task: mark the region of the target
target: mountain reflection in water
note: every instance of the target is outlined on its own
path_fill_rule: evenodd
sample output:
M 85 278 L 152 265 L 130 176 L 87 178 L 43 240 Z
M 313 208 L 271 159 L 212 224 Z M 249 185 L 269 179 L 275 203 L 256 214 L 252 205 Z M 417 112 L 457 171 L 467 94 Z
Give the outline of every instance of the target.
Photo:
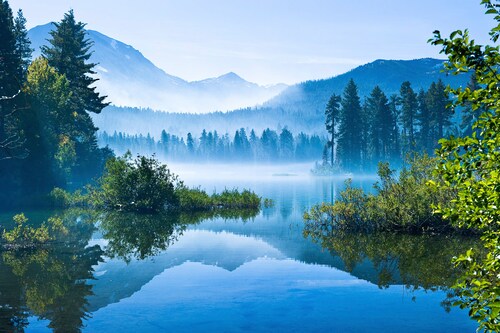
M 180 332 L 211 331 L 309 332 L 330 330 L 367 332 L 379 329 L 388 332 L 474 332 L 475 325 L 464 313 L 454 309 L 447 315 L 441 303 L 447 300 L 447 290 L 459 272 L 453 271 L 450 262 L 451 257 L 473 245 L 473 240 L 459 237 L 407 236 L 386 234 L 368 235 L 332 235 L 308 229 L 303 237 L 302 212 L 315 202 L 331 200 L 333 185 L 322 182 L 266 183 L 259 192 L 275 201 L 275 206 L 256 211 L 234 211 L 217 214 L 213 212 L 185 214 L 143 215 L 127 213 L 102 213 L 75 209 L 55 212 L 26 212 L 31 222 L 36 224 L 54 215 L 61 217 L 69 233 L 38 251 L 3 251 L 0 257 L 0 332 L 153 332 L 171 330 Z

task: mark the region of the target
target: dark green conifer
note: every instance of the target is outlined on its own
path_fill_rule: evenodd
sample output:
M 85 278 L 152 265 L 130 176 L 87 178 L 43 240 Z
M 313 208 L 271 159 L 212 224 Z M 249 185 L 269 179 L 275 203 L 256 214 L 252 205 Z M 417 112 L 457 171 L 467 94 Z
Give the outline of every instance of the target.
M 362 132 L 362 111 L 357 87 L 354 81 L 351 78 L 344 91 L 341 106 L 338 145 L 338 153 L 340 162 L 343 168 L 350 170 L 357 171 L 361 168 Z
M 336 137 L 340 114 L 340 110 L 341 96 L 335 95 L 337 94 L 332 94 L 327 104 L 325 111 L 325 116 L 326 118 L 325 123 L 328 134 L 329 133 L 330 137 L 328 141 L 328 146 L 330 149 L 331 158 L 330 159 L 332 166 L 335 164 L 334 161 L 335 139 Z
M 417 116 L 417 107 L 418 109 L 417 94 L 413 90 L 409 81 L 406 81 L 402 83 L 400 90 L 401 114 L 401 119 L 403 134 L 403 148 L 405 152 L 414 150 L 416 142 L 415 141 L 415 128 Z
M 389 102 L 386 96 L 378 85 L 372 91 L 369 98 L 367 100 L 367 106 L 368 112 L 372 115 L 371 120 L 371 127 L 370 136 L 368 139 L 368 143 L 370 147 L 372 162 L 387 161 L 391 158 L 390 149 L 390 145 L 392 138 L 393 132 L 391 127 L 394 122 L 389 106 Z

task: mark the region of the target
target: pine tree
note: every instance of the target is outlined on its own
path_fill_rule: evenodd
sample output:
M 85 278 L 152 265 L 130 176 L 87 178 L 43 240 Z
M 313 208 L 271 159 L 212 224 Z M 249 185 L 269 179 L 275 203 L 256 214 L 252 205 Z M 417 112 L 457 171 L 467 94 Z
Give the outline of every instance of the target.
M 206 158 L 208 154 L 208 145 L 209 145 L 207 132 L 205 131 L 207 130 L 203 129 L 200 138 L 198 150 L 199 155 L 203 158 Z
M 251 148 L 252 154 L 254 159 L 259 155 L 260 151 L 259 139 L 256 134 L 253 128 L 250 133 L 249 142 Z
M 450 120 L 453 113 L 451 109 L 446 108 L 450 101 L 449 100 L 444 83 L 440 80 L 437 83 L 433 82 L 429 88 L 427 94 L 428 94 L 427 101 L 429 110 L 431 117 L 431 125 L 433 129 L 431 137 L 431 141 L 434 149 L 440 139 L 444 137 L 445 129 L 451 124 Z
M 278 136 L 276 132 L 268 128 L 263 131 L 263 132 L 261 136 L 261 148 L 262 146 L 263 157 L 264 157 L 269 160 L 275 160 L 278 154 Z
M 250 145 L 246 132 L 244 128 L 240 128 L 239 132 L 239 136 L 241 141 L 241 145 L 240 154 L 244 159 L 248 159 L 251 157 L 250 154 Z
M 188 133 L 187 136 L 186 142 L 187 150 L 190 155 L 194 156 L 195 150 L 194 140 L 191 133 Z
M 327 104 L 325 111 L 325 116 L 326 118 L 325 123 L 327 131 L 330 135 L 330 139 L 328 141 L 328 145 L 331 150 L 331 163 L 332 167 L 335 164 L 334 161 L 335 139 L 339 120 L 340 113 L 340 109 L 341 97 L 333 93 Z
M 20 153 L 22 140 L 19 127 L 16 116 L 17 106 L 23 83 L 23 77 L 20 76 L 22 66 L 20 57 L 16 49 L 16 38 L 12 11 L 7 1 L 0 0 L 0 159 L 10 159 L 23 155 Z
M 169 152 L 170 138 L 170 134 L 169 134 L 164 130 L 162 130 L 161 134 L 160 141 L 162 148 L 162 150 L 166 157 L 167 155 L 168 157 L 170 150 Z
M 401 106 L 401 119 L 403 132 L 404 148 L 405 152 L 408 151 L 413 151 L 415 147 L 415 132 L 416 118 L 418 105 L 417 98 L 417 94 L 413 90 L 409 81 L 406 81 L 402 83 L 400 90 Z
M 17 55 L 20 61 L 20 73 L 17 75 L 24 81 L 26 77 L 28 68 L 31 61 L 33 49 L 31 47 L 31 42 L 28 37 L 28 32 L 26 28 L 26 20 L 21 9 L 19 9 L 16 17 L 14 21 L 14 33 L 16 42 L 15 43 L 15 47 Z
M 390 96 L 389 104 L 389 108 L 392 120 L 391 125 L 391 133 L 392 133 L 391 137 L 390 148 L 389 147 L 390 153 L 390 160 L 396 159 L 397 160 L 401 160 L 402 154 L 401 149 L 399 124 L 400 120 L 400 115 L 401 113 L 398 107 L 400 103 L 398 95 L 394 94 Z
M 96 64 L 88 62 L 91 56 L 90 50 L 93 44 L 86 36 L 85 24 L 81 22 L 76 22 L 73 11 L 74 10 L 70 10 L 59 23 L 54 23 L 56 29 L 50 32 L 51 38 L 48 40 L 51 45 L 42 47 L 42 53 L 48 60 L 50 65 L 55 68 L 61 74 L 66 75 L 74 95 L 74 101 L 77 112 L 82 113 L 85 111 L 96 113 L 100 113 L 108 103 L 104 103 L 106 96 L 100 96 L 95 87 L 91 87 L 98 79 L 92 77 L 95 73 L 94 68 Z
M 418 104 L 417 120 L 419 127 L 419 131 L 417 137 L 417 145 L 421 151 L 430 153 L 433 149 L 433 145 L 430 140 L 431 134 L 431 125 L 432 119 L 430 111 L 428 106 L 427 99 L 427 95 L 425 91 L 421 89 L 418 94 L 417 98 Z
M 281 159 L 288 161 L 292 160 L 294 156 L 294 141 L 293 134 L 286 128 L 284 128 L 280 134 L 279 138 L 280 142 L 279 145 L 280 155 Z
M 378 85 L 372 91 L 369 98 L 367 100 L 367 107 L 368 113 L 372 115 L 370 123 L 371 124 L 370 137 L 367 139 L 372 153 L 372 162 L 387 161 L 390 157 L 390 146 L 393 132 L 391 126 L 394 122 L 390 111 L 388 99 Z
M 76 22 L 73 11 L 70 10 L 59 23 L 55 23 L 55 30 L 51 31 L 50 45 L 42 47 L 42 54 L 48 61 L 50 66 L 54 67 L 59 73 L 65 75 L 69 83 L 72 93 L 70 105 L 66 111 L 72 116 L 71 127 L 69 131 L 69 140 L 75 147 L 77 159 L 73 172 L 73 176 L 80 177 L 85 180 L 97 175 L 101 170 L 104 163 L 99 156 L 102 152 L 98 147 L 95 134 L 97 130 L 88 112 L 99 113 L 109 104 L 104 102 L 105 96 L 100 96 L 93 84 L 98 80 L 92 77 L 95 73 L 93 69 L 95 64 L 88 62 L 91 56 L 92 42 L 86 37 L 85 24 L 80 22 Z
M 362 135 L 360 135 L 362 131 L 362 112 L 357 87 L 354 81 L 351 78 L 344 91 L 341 105 L 338 146 L 338 153 L 340 162 L 343 167 L 348 170 L 359 170 L 361 166 Z

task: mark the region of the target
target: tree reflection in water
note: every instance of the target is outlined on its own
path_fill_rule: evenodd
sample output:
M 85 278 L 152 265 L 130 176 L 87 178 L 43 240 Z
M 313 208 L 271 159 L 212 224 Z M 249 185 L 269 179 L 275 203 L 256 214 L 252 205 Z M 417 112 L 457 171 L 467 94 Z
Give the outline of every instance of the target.
M 454 284 L 460 273 L 452 264 L 452 258 L 468 249 L 477 245 L 477 239 L 473 237 L 466 237 L 459 235 L 420 235 L 385 233 L 367 233 L 345 232 L 325 228 L 317 224 L 307 223 L 303 232 L 304 237 L 309 237 L 333 255 L 341 258 L 347 271 L 352 272 L 364 261 L 369 260 L 376 272 L 376 277 L 367 278 L 382 288 L 394 284 L 402 284 L 412 288 L 422 288 L 428 290 L 442 289 L 447 290 Z
M 0 286 L 1 303 L 0 314 L 0 332 L 23 332 L 28 323 L 27 317 L 34 314 L 42 319 L 46 319 L 50 321 L 49 327 L 55 332 L 79 332 L 83 324 L 83 320 L 88 316 L 86 309 L 87 304 L 86 298 L 92 294 L 91 287 L 85 280 L 94 278 L 92 266 L 102 260 L 102 251 L 99 246 L 86 247 L 96 227 L 91 223 L 93 216 L 78 210 L 70 210 L 58 215 L 63 221 L 68 233 L 59 236 L 56 241 L 42 248 L 20 251 L 4 251 L 0 257 L 0 275 L 2 279 Z
M 14 250 L 0 252 L 0 332 L 23 332 L 29 323 L 28 318 L 34 315 L 41 319 L 49 320 L 49 327 L 55 332 L 67 333 L 80 332 L 85 320 L 91 316 L 87 309 L 87 298 L 92 295 L 92 285 L 87 281 L 93 279 L 94 267 L 106 257 L 117 257 L 128 261 L 133 258 L 143 259 L 165 250 L 180 237 L 188 225 L 215 218 L 232 219 L 239 218 L 245 221 L 252 219 L 259 213 L 259 209 L 245 210 L 216 210 L 205 212 L 159 214 L 151 215 L 124 213 L 106 213 L 77 209 L 71 209 L 52 215 L 61 219 L 66 230 L 57 235 L 54 241 L 40 248 L 29 250 Z M 98 245 L 88 246 L 93 234 L 97 229 L 98 225 L 109 244 L 103 249 Z
M 106 256 L 113 258 L 120 258 L 128 262 L 132 259 L 144 259 L 165 250 L 176 241 L 183 233 L 187 226 L 199 223 L 205 220 L 218 218 L 229 219 L 233 219 L 240 218 L 244 221 L 252 219 L 259 213 L 258 209 L 226 209 L 220 210 L 187 213 L 171 212 L 156 214 L 146 214 L 115 212 L 103 214 L 101 218 L 101 223 L 100 227 L 103 232 L 103 238 L 108 241 L 105 251 Z

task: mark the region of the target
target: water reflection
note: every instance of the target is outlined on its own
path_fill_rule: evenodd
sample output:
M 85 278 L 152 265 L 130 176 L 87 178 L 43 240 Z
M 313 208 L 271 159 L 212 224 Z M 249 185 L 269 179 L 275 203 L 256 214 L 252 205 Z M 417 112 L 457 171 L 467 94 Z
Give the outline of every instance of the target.
M 29 317 L 35 315 L 40 319 L 49 321 L 47 326 L 54 332 L 80 332 L 86 319 L 91 317 L 88 308 L 88 298 L 93 295 L 91 282 L 94 278 L 94 267 L 107 258 L 119 258 L 128 262 L 132 259 L 144 259 L 164 251 L 180 237 L 188 225 L 196 224 L 204 220 L 218 218 L 226 219 L 241 218 L 244 222 L 253 219 L 260 210 L 234 210 L 219 212 L 214 211 L 183 214 L 178 213 L 150 215 L 127 213 L 106 213 L 77 209 L 72 209 L 50 215 L 61 219 L 66 231 L 58 235 L 55 241 L 43 247 L 32 250 L 14 250 L 0 252 L 0 332 L 24 332 L 29 324 Z M 106 246 L 88 244 L 97 231 L 104 238 Z M 41 223 L 34 218 L 31 223 L 36 226 Z M 39 214 L 45 218 L 48 214 Z
M 402 284 L 414 288 L 423 288 L 427 290 L 452 287 L 460 273 L 453 266 L 451 262 L 453 257 L 476 245 L 478 239 L 454 235 L 418 235 L 383 233 L 376 233 L 372 234 L 329 231 L 311 224 L 306 226 L 303 232 L 304 237 L 309 237 L 323 248 L 329 251 L 331 255 L 340 257 L 345 265 L 345 269 L 359 277 L 375 282 L 380 287 L 387 287 L 394 284 Z M 374 268 L 376 276 L 364 276 L 361 268 L 368 260 Z
M 107 257 L 113 258 L 117 257 L 129 262 L 132 258 L 141 259 L 156 255 L 177 241 L 189 225 L 193 225 L 205 220 L 218 218 L 229 219 L 241 218 L 244 222 L 253 219 L 260 211 L 256 209 L 228 210 L 186 213 L 171 212 L 158 214 L 143 214 L 116 212 L 103 214 L 100 218 L 101 222 L 100 227 L 103 233 L 103 237 L 107 242 L 105 253 Z
M 194 327 L 201 331 L 331 331 L 333 327 L 341 331 L 434 331 L 466 331 L 468 318 L 455 313 L 448 315 L 438 306 L 445 294 L 416 291 L 420 301 L 401 301 L 399 285 L 380 290 L 374 283 L 382 287 L 405 284 L 432 290 L 450 285 L 458 273 L 452 271 L 449 258 L 470 245 L 473 241 L 456 237 L 450 238 L 385 235 L 332 235 L 319 230 L 305 229 L 307 238 L 303 237 L 302 213 L 318 202 L 331 200 L 342 187 L 342 181 L 315 180 L 267 183 L 254 189 L 261 195 L 274 200 L 275 205 L 259 211 L 231 211 L 184 214 L 142 215 L 127 213 L 104 213 L 73 210 L 59 213 L 69 231 L 48 247 L 32 252 L 0 252 L 0 332 L 48 331 L 63 332 L 126 332 L 170 330 L 192 332 Z M 41 215 L 38 221 L 27 214 L 34 225 L 54 214 L 36 213 Z M 397 318 L 388 323 L 386 312 Z
M 55 332 L 79 332 L 85 319 L 89 316 L 87 312 L 87 297 L 92 294 L 91 286 L 86 281 L 93 278 L 93 266 L 102 261 L 103 252 L 99 246 L 86 247 L 94 231 L 94 225 L 85 221 L 89 216 L 80 212 L 68 211 L 61 215 L 68 232 L 67 237 L 46 247 L 28 251 L 4 251 L 0 257 L 0 275 L 2 279 L 0 286 L 1 303 L 0 312 L 0 332 L 24 332 L 24 328 L 28 326 L 28 317 L 32 314 L 50 321 L 48 326 Z

